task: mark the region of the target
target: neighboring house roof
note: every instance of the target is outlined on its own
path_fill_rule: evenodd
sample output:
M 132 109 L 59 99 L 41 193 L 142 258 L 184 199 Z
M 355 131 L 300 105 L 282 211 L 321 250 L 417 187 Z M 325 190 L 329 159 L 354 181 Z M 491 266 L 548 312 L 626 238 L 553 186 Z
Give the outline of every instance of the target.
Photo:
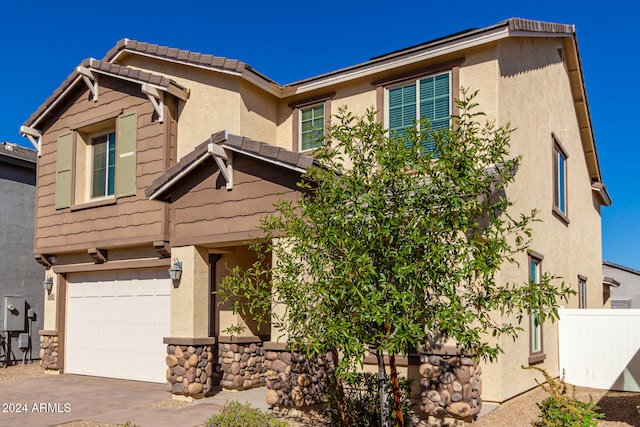
M 85 68 L 96 73 L 130 81 L 141 84 L 148 84 L 161 90 L 170 92 L 182 97 L 188 97 L 189 91 L 185 88 L 167 77 L 132 68 L 90 58 L 84 60 L 29 118 L 24 125 L 32 128 L 37 127 L 40 121 L 46 117 L 53 107 L 55 107 L 76 84 L 85 84 L 80 69 Z
M 207 140 L 197 146 L 194 150 L 183 157 L 175 164 L 168 168 L 166 172 L 152 182 L 150 186 L 145 189 L 145 197 L 152 199 L 160 199 L 177 183 L 204 160 L 211 156 L 217 156 L 218 151 L 211 145 L 217 145 L 223 149 L 238 153 L 281 167 L 298 172 L 303 174 L 310 166 L 319 164 L 315 159 L 309 156 L 248 138 L 229 134 L 225 131 L 221 131 L 214 134 Z
M 0 145 L 0 161 L 28 167 L 35 169 L 36 164 L 37 152 L 34 150 L 12 143 L 6 142 L 2 142 Z
M 616 269 L 624 271 L 635 275 L 640 276 L 640 271 L 624 266 L 607 261 L 603 261 L 602 263 L 603 267 L 607 267 Z
M 609 286 L 614 287 L 618 287 L 620 286 L 620 282 L 619 282 L 613 278 L 609 277 L 604 277 L 603 280 L 603 284 Z
M 463 31 L 414 46 L 372 58 L 368 61 L 335 71 L 285 85 L 280 85 L 252 68 L 247 64 L 236 60 L 132 40 L 124 39 L 108 52 L 102 62 L 116 63 L 129 54 L 144 56 L 239 76 L 280 98 L 308 92 L 404 66 L 449 54 L 509 37 L 523 37 L 532 36 L 559 37 L 569 40 L 565 45 L 565 59 L 570 79 L 573 100 L 590 177 L 593 183 L 602 183 L 602 179 L 595 142 L 574 26 L 519 18 L 511 18 L 488 27 Z M 80 79 L 75 70 L 69 77 L 24 124 L 29 127 L 35 127 L 49 108 L 66 93 L 66 89 Z M 605 205 L 610 204 L 610 198 L 604 186 L 593 188 Z

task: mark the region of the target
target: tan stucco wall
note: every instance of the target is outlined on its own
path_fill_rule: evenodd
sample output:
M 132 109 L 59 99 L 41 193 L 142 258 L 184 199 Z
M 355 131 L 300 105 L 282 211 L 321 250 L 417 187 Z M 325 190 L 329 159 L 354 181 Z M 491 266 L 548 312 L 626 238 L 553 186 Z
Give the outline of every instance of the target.
M 44 305 L 44 309 L 43 330 L 57 330 L 56 319 L 57 313 L 56 302 L 56 298 L 58 291 L 58 275 L 53 273 L 51 270 L 47 270 L 43 278 L 48 277 L 53 277 L 53 285 L 50 293 L 43 290 Z
M 522 163 L 517 172 L 515 183 L 509 189 L 508 196 L 515 204 L 511 214 L 538 209 L 540 222 L 534 223 L 531 249 L 543 255 L 542 270 L 561 277 L 556 283 L 563 281 L 577 291 L 578 273 L 587 277 L 587 303 L 590 308 L 602 308 L 601 262 L 601 227 L 599 209 L 594 204 L 590 181 L 582 148 L 567 72 L 558 52 L 563 43 L 557 39 L 514 39 L 503 40 L 498 46 L 499 72 L 497 100 L 498 110 L 487 117 L 503 125 L 509 122 L 516 129 L 512 135 L 512 155 L 522 155 Z M 521 365 L 527 365 L 529 352 L 529 324 L 523 323 L 524 330 L 516 343 L 504 338 L 501 343 L 506 354 L 500 357 L 498 365 L 487 366 L 484 372 L 483 401 L 501 401 L 536 386 L 535 378 L 542 378 L 539 374 L 521 369 Z M 552 213 L 553 193 L 552 132 L 556 134 L 567 154 L 567 197 L 569 224 L 564 223 Z M 545 361 L 537 366 L 544 368 L 552 375 L 558 375 L 558 355 L 557 324 L 546 323 L 543 327 L 543 349 L 546 355 Z M 525 253 L 518 257 L 519 265 L 505 264 L 501 272 L 501 280 L 505 282 L 525 282 L 528 278 L 528 259 Z M 561 305 L 577 308 L 577 295 Z
M 172 337 L 187 337 L 200 338 L 208 336 L 209 267 L 208 262 L 208 253 L 206 249 L 193 246 L 173 247 L 170 255 L 182 262 L 183 274 L 178 286 L 171 289 L 171 316 L 170 333 Z
M 159 61 L 149 58 L 129 55 L 121 61 L 121 65 L 142 69 L 168 77 L 191 91 L 188 100 L 179 102 L 178 127 L 178 159 L 189 153 L 199 144 L 209 138 L 212 133 L 225 130 L 231 133 L 276 145 L 277 102 L 275 98 L 238 76 L 230 73 L 212 71 L 178 64 Z
M 219 313 L 219 324 L 218 329 L 221 335 L 229 335 L 225 330 L 232 326 L 240 326 L 244 328 L 242 332 L 236 334 L 235 336 L 247 337 L 266 334 L 269 334 L 270 325 L 261 324 L 259 328 L 256 321 L 249 316 L 243 317 L 240 313 L 234 314 L 231 308 L 231 302 L 217 305 L 216 309 Z M 232 248 L 226 248 L 216 266 L 216 283 L 218 283 L 235 267 L 239 265 L 244 269 L 249 268 L 257 259 L 256 253 L 252 251 L 246 246 L 237 246 Z

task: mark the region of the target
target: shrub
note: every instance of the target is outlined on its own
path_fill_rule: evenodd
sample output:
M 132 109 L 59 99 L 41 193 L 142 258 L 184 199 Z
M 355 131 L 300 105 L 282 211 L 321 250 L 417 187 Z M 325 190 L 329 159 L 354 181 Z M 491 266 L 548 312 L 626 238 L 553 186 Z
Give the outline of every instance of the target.
M 369 373 L 358 373 L 345 378 L 344 383 L 345 402 L 352 426 L 365 427 L 380 427 L 380 405 L 377 375 Z M 406 427 L 411 425 L 411 407 L 410 396 L 412 380 L 399 376 L 399 381 L 401 396 L 401 403 Z M 332 425 L 341 426 L 340 414 L 335 396 L 330 394 L 329 401 L 329 417 Z M 390 381 L 388 381 L 389 398 L 388 402 L 390 410 L 391 425 L 395 425 L 395 413 L 393 409 L 394 404 Z M 335 393 L 335 384 L 331 383 L 331 390 Z
M 258 409 L 251 407 L 248 403 L 242 404 L 236 401 L 227 401 L 224 406 L 220 414 L 214 415 L 207 420 L 205 424 L 208 427 L 285 427 L 289 426 L 286 422 L 273 418 L 270 414 L 264 413 Z
M 575 396 L 575 387 L 571 386 L 571 395 L 567 394 L 568 385 L 564 382 L 564 375 L 558 379 L 552 378 L 545 370 L 535 367 L 525 367 L 525 369 L 534 369 L 542 373 L 547 383 L 540 386 L 550 395 L 537 405 L 541 411 L 539 419 L 531 424 L 535 427 L 598 427 L 598 420 L 604 418 L 603 414 L 597 412 L 599 407 L 594 404 L 591 398 L 589 402 L 585 402 L 578 400 Z

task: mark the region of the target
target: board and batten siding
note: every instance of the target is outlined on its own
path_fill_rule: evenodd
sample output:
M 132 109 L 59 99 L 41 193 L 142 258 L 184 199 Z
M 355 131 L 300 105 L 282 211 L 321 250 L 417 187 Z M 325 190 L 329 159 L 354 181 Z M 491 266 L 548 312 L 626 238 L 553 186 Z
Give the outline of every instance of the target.
M 213 244 L 233 241 L 242 242 L 259 235 L 260 220 L 263 216 L 275 212 L 274 203 L 279 200 L 295 200 L 300 194 L 296 184 L 300 179 L 299 173 L 240 155 L 235 153 L 233 162 L 234 174 L 234 185 L 231 191 L 226 190 L 224 181 L 213 159 L 209 159 L 194 170 L 187 181 L 176 187 L 173 194 L 172 211 L 172 246 L 191 244 Z
M 87 88 L 82 85 L 76 86 L 68 101 L 55 114 L 44 130 L 42 156 L 39 160 L 36 214 L 35 252 L 48 253 L 82 250 L 92 247 L 107 247 L 111 245 L 143 243 L 166 236 L 168 210 L 160 204 L 146 200 L 143 189 L 165 170 L 170 162 L 169 128 L 175 127 L 175 116 L 172 108 L 165 107 L 165 123 L 158 123 L 155 119 L 153 106 L 140 91 L 139 85 L 105 77 L 101 82 L 99 101 L 95 102 L 90 99 Z M 127 147 L 117 147 L 119 154 L 125 154 L 124 158 L 118 158 L 116 162 L 128 161 L 132 171 L 136 173 L 135 179 L 128 178 L 116 185 L 117 196 L 113 204 L 77 210 L 79 202 L 73 200 L 74 191 L 72 186 L 66 200 L 56 196 L 68 183 L 59 183 L 59 178 L 75 181 L 87 178 L 76 170 L 68 170 L 78 166 L 77 151 L 77 142 L 68 144 L 69 135 L 73 136 L 72 130 L 81 124 L 109 115 L 114 120 L 127 119 L 129 132 L 135 131 L 137 138 L 128 138 L 134 142 Z M 59 138 L 63 139 L 63 148 L 73 147 L 58 156 Z M 125 181 L 134 184 L 123 188 Z M 137 123 L 137 130 L 134 126 L 133 120 Z M 123 166 L 117 162 L 116 168 Z
M 559 332 L 559 355 L 561 372 L 564 372 L 566 382 L 574 385 L 609 390 L 640 392 L 640 309 L 613 310 L 609 309 L 560 309 Z

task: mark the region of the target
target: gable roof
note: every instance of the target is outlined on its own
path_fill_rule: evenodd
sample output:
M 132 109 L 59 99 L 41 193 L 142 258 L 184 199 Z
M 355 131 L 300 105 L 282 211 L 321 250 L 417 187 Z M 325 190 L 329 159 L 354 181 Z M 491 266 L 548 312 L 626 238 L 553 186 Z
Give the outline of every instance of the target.
M 34 111 L 24 125 L 30 127 L 35 128 L 48 114 L 78 83 L 83 84 L 82 80 L 82 76 L 79 70 L 82 67 L 98 74 L 105 75 L 129 81 L 140 84 L 148 84 L 159 89 L 176 94 L 184 93 L 180 96 L 188 96 L 189 90 L 165 76 L 155 74 L 91 58 L 87 58 L 81 62 L 67 78 L 45 101 L 36 111 Z
M 162 196 L 185 177 L 198 165 L 211 156 L 216 156 L 216 151 L 210 146 L 215 144 L 223 149 L 254 158 L 260 161 L 269 163 L 276 166 L 285 168 L 303 174 L 310 166 L 319 165 L 318 161 L 309 156 L 248 138 L 230 134 L 225 131 L 221 131 L 211 135 L 209 139 L 200 144 L 192 151 L 183 157 L 175 164 L 171 166 L 160 176 L 153 181 L 145 190 L 145 196 L 150 199 L 163 199 Z
M 280 89 L 280 85 L 274 81 L 242 61 L 228 58 L 165 46 L 127 39 L 121 39 L 104 57 L 102 61 L 116 63 L 128 54 L 134 54 L 143 56 L 156 58 L 165 61 L 173 62 L 241 76 L 267 90 L 277 96 Z
M 510 37 L 559 37 L 565 40 L 566 59 L 571 85 L 571 89 L 587 165 L 592 182 L 601 183 L 602 179 L 582 70 L 582 66 L 577 45 L 575 26 L 518 18 L 511 18 L 487 27 L 463 31 L 379 56 L 362 63 L 288 84 L 281 85 L 257 71 L 247 64 L 237 60 L 133 40 L 122 39 L 106 54 L 102 61 L 91 60 L 97 63 L 108 63 L 115 65 L 128 55 L 139 55 L 181 64 L 234 75 L 245 79 L 278 98 L 283 98 L 313 91 L 355 79 L 373 75 L 402 66 L 442 56 Z M 29 127 L 36 127 L 38 123 L 57 102 L 80 78 L 75 70 L 63 83 L 28 120 L 25 125 Z M 118 77 L 129 77 L 131 71 L 121 71 L 128 76 L 116 73 Z

